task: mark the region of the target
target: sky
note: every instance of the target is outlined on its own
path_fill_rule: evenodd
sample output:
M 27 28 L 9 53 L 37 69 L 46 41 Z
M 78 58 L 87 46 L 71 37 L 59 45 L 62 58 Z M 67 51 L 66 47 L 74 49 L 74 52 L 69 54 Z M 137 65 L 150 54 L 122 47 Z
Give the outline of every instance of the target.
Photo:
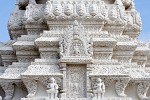
M 135 2 L 136 8 L 140 13 L 142 18 L 143 28 L 140 34 L 139 38 L 140 40 L 145 42 L 149 40 L 150 40 L 150 0 L 134 0 Z M 15 1 L 17 0 L 1 0 L 0 7 L 0 40 L 1 42 L 5 42 L 9 40 L 10 39 L 9 36 L 7 28 L 7 25 L 8 19 L 11 13 L 15 7 Z

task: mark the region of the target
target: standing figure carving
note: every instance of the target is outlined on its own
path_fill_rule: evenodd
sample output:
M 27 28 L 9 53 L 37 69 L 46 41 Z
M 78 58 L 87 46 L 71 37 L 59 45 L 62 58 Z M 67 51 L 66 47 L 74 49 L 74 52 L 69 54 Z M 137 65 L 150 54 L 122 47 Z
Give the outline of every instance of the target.
M 70 16 L 73 12 L 73 6 L 71 2 L 69 0 L 66 6 L 65 5 L 65 9 L 64 13 L 68 16 Z
M 62 5 L 56 1 L 54 5 L 53 12 L 55 16 L 59 16 L 62 12 Z
M 101 82 L 103 81 L 99 78 L 97 78 L 95 83 L 93 87 L 93 95 L 94 93 L 93 99 L 103 99 L 104 98 L 105 88 L 104 82 Z
M 32 19 L 33 7 L 34 9 L 33 4 L 28 4 L 28 7 L 27 5 L 24 17 L 29 20 L 30 19 Z
M 50 78 L 50 82 L 47 86 L 48 90 L 47 91 L 49 99 L 57 99 L 58 97 L 57 98 L 58 92 L 58 86 L 54 78 L 52 78 L 54 77 Z
M 80 56 L 80 50 L 78 44 L 75 44 L 73 48 L 73 52 L 74 56 Z
M 85 4 L 82 0 L 78 5 L 77 8 L 77 12 L 79 16 L 84 16 L 85 12 L 86 14 L 86 9 Z
M 52 12 L 53 7 L 52 2 L 51 0 L 47 0 L 45 10 L 45 16 L 48 18 L 54 19 L 55 18 L 53 13 Z

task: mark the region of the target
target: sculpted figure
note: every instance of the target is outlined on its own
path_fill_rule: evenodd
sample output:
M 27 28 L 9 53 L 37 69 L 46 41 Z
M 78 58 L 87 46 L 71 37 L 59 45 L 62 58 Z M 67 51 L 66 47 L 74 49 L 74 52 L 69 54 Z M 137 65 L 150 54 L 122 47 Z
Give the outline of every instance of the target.
M 117 11 L 115 7 L 112 7 L 109 11 L 109 18 L 112 20 L 116 20 L 117 18 Z
M 73 5 L 68 1 L 67 5 L 65 7 L 64 13 L 69 16 L 73 13 Z
M 75 44 L 74 48 L 73 46 L 73 53 L 75 56 L 79 56 L 80 52 L 80 50 L 78 44 Z
M 136 19 L 136 23 L 138 26 L 142 26 L 142 21 L 141 20 L 140 13 L 137 12 L 135 18 L 136 16 L 135 21 Z
M 59 16 L 62 12 L 62 8 L 61 4 L 56 1 L 54 7 L 53 11 L 54 15 Z
M 108 16 L 108 12 L 106 11 L 104 10 L 106 10 L 104 2 L 100 0 L 101 1 L 97 2 L 98 6 L 98 14 L 95 16 L 96 20 L 104 21 L 104 18 L 107 13 Z M 106 14 L 105 15 L 105 13 L 106 13 Z
M 122 0 L 116 0 L 115 3 L 117 5 L 123 6 Z
M 147 97 L 147 93 L 149 88 L 149 83 L 144 82 L 146 83 L 142 82 L 144 83 L 139 83 L 139 84 L 137 88 L 137 93 L 140 99 L 141 100 L 150 100 L 150 97 Z
M 130 25 L 134 24 L 133 23 L 133 15 L 132 17 L 131 13 L 127 13 L 127 23 Z
M 33 4 L 28 4 L 27 8 L 26 6 L 25 17 L 26 19 L 30 19 L 32 16 L 33 10 L 32 12 L 33 8 Z
M 125 20 L 126 20 L 127 16 L 127 14 L 126 16 L 124 9 L 125 11 L 123 4 L 121 0 L 116 0 L 115 2 L 117 11 L 119 15 L 118 16 L 120 19 Z
M 73 14 L 70 16 L 74 19 L 77 19 L 78 18 L 77 9 L 77 5 L 75 1 L 73 3 Z
M 89 9 L 91 15 L 94 16 L 98 13 L 98 8 L 96 4 L 95 3 L 94 1 L 90 6 Z
M 94 97 L 92 98 L 97 99 L 102 99 L 104 97 L 105 89 L 104 81 L 103 83 L 102 81 L 99 77 L 96 81 L 96 82 L 93 87 L 94 90 L 93 91 Z
M 48 90 L 47 91 L 49 99 L 56 99 L 57 98 L 58 90 L 58 86 L 54 78 L 52 76 L 50 79 L 50 82 L 47 86 Z
M 83 1 L 82 1 L 78 4 L 77 11 L 80 16 L 82 16 L 86 13 L 86 9 L 85 5 Z
M 102 15 L 105 15 L 103 16 L 108 17 L 108 9 L 105 5 L 104 1 L 102 1 L 100 2 L 101 6 L 100 8 L 101 10 L 100 11 Z
M 53 6 L 51 0 L 49 0 L 46 2 L 45 15 L 45 16 L 51 19 L 54 19 L 54 14 L 52 12 Z

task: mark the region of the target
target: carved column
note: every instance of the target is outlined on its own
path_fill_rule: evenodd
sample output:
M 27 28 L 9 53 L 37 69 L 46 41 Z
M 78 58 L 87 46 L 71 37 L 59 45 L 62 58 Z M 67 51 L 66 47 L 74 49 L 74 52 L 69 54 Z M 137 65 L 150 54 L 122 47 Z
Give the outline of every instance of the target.
M 4 100 L 11 100 L 14 94 L 14 86 L 12 82 L 1 82 L 0 84 L 5 93 L 5 97 Z
M 125 92 L 125 88 L 126 88 L 129 81 L 129 78 L 121 78 L 119 79 L 118 79 L 115 85 L 116 92 L 118 96 L 123 97 L 128 96 L 123 92 Z
M 137 89 L 137 93 L 140 99 L 141 100 L 147 100 L 148 99 L 149 100 L 147 96 L 146 95 L 150 86 L 150 82 L 140 82 L 138 85 Z

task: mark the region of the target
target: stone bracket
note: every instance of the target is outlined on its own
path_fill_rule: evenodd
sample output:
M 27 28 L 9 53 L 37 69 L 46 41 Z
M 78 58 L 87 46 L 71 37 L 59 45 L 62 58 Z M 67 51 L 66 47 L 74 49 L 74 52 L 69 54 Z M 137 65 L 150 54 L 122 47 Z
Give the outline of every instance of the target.
M 125 88 L 127 87 L 127 83 L 128 84 L 130 79 L 128 78 L 120 78 L 118 79 L 117 80 L 117 81 L 115 85 L 116 92 L 118 96 L 122 97 L 126 97 L 127 95 L 123 92 L 125 92 Z

